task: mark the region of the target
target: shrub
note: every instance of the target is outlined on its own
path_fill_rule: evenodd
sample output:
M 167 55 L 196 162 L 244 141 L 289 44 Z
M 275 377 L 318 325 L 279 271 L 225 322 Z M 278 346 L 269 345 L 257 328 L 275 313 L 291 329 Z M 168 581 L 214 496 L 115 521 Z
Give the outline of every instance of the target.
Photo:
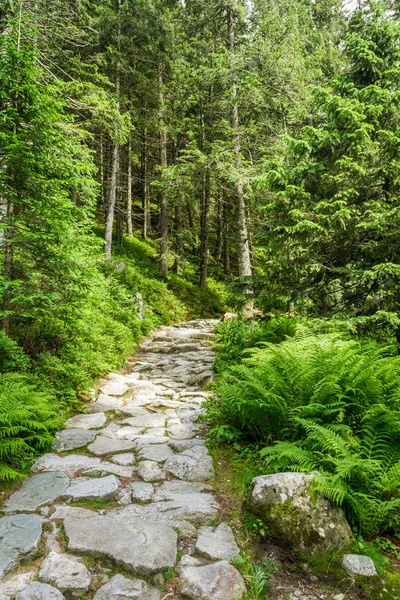
M 0 480 L 15 480 L 22 476 L 21 472 L 24 468 L 24 463 L 29 463 L 36 455 L 40 451 L 46 450 L 51 445 L 52 435 L 59 427 L 61 422 L 54 399 L 51 395 L 41 390 L 36 386 L 28 382 L 27 377 L 16 373 L 0 374 Z
M 278 344 L 265 343 L 262 348 L 252 350 L 242 364 L 233 366 L 225 375 L 218 386 L 218 399 L 212 403 L 209 411 L 217 430 L 222 423 L 233 428 L 244 437 L 260 442 L 276 444 L 261 451 L 269 469 L 275 471 L 319 471 L 316 486 L 332 501 L 343 507 L 352 525 L 367 533 L 399 530 L 400 522 L 397 515 L 400 507 L 400 357 L 391 355 L 391 350 L 376 344 L 344 339 L 337 334 L 313 334 L 302 326 L 298 326 L 295 335 Z
M 242 364 L 233 366 L 218 386 L 218 409 L 224 421 L 245 432 L 248 436 L 263 441 L 298 438 L 301 430 L 294 423 L 294 417 L 311 418 L 320 423 L 334 423 L 338 426 L 350 425 L 356 432 L 367 408 L 379 402 L 395 409 L 400 403 L 400 358 L 388 356 L 388 350 L 373 343 L 368 344 L 351 340 L 343 340 L 338 334 L 314 335 L 302 326 L 298 326 L 294 337 L 277 344 L 265 343 L 262 348 L 250 350 L 250 357 L 244 359 Z
M 215 363 L 214 368 L 217 373 L 221 373 L 232 365 L 240 362 L 244 355 L 244 351 L 262 342 L 280 343 L 287 337 L 293 336 L 296 330 L 297 321 L 290 318 L 283 317 L 271 319 L 270 321 L 252 321 L 248 322 L 244 321 L 240 318 L 236 318 L 219 325 L 217 331 L 217 337 L 218 343 Z

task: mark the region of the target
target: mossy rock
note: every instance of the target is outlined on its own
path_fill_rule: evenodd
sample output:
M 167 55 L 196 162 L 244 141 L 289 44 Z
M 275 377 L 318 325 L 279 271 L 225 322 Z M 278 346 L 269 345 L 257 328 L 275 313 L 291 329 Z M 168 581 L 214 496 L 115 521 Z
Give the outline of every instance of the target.
M 313 490 L 311 485 L 315 474 L 293 473 L 280 473 L 276 474 L 258 477 L 253 480 L 248 500 L 248 506 L 250 511 L 262 518 L 268 527 L 268 535 L 279 544 L 299 551 L 305 555 L 318 556 L 331 552 L 350 549 L 354 542 L 354 538 L 343 512 L 336 507 L 332 506 L 328 500 Z

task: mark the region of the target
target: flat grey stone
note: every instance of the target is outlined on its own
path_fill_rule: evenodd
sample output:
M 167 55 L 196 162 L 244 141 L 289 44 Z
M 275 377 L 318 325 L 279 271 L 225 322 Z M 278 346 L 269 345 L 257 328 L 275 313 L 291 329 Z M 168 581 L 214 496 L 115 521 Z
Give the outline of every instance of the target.
M 169 438 L 167 437 L 160 436 L 140 435 L 135 440 L 135 447 L 138 451 L 139 450 L 144 447 L 153 444 L 165 444 L 169 442 Z
M 0 578 L 11 569 L 18 565 L 21 559 L 32 555 L 38 550 L 38 546 L 42 535 L 42 528 L 40 520 L 36 517 L 24 514 L 19 514 L 0 518 Z
M 133 468 L 128 466 L 123 466 L 109 462 L 104 461 L 97 465 L 84 470 L 82 473 L 83 476 L 90 477 L 103 477 L 109 475 L 115 475 L 118 477 L 131 478 L 133 474 Z
M 107 419 L 104 412 L 96 412 L 98 413 L 86 414 L 80 414 L 73 417 L 68 420 L 65 425 L 65 429 L 85 429 L 83 430 L 97 429 L 103 427 Z
M 31 512 L 35 510 L 39 507 L 54 501 L 64 493 L 68 486 L 70 481 L 66 474 L 62 472 L 45 472 L 27 478 L 23 483 L 20 489 L 15 492 L 7 501 L 3 510 L 5 512 Z
M 73 454 L 61 457 L 56 454 L 49 453 L 44 455 L 35 462 L 31 468 L 32 472 L 37 473 L 47 471 L 62 471 L 70 477 L 74 477 L 75 473 L 81 470 L 96 466 L 100 463 L 100 459 L 83 455 Z
M 198 524 L 211 524 L 218 516 L 219 505 L 211 494 L 204 493 L 181 491 L 166 493 L 168 492 L 164 492 L 164 499 L 158 502 L 154 502 L 150 505 L 153 509 L 171 519 L 176 520 L 184 520 Z
M 234 558 L 240 557 L 240 552 L 231 529 L 226 523 L 222 523 L 215 528 L 211 527 L 201 527 L 198 532 L 198 537 L 195 546 L 195 551 L 206 558 L 213 560 L 225 560 L 230 561 Z
M 205 440 L 199 439 L 191 438 L 193 439 L 180 440 L 176 440 L 172 439 L 167 443 L 171 448 L 177 452 L 181 452 L 191 448 L 195 446 L 205 446 Z
M 144 600 L 161 600 L 161 594 L 156 588 L 152 587 L 142 580 L 131 580 L 119 574 L 113 577 L 109 582 L 97 591 L 94 597 L 95 600 L 127 600 L 131 599 Z
M 146 430 L 146 434 L 150 436 L 162 437 L 166 437 L 166 432 L 165 428 L 150 428 Z
M 156 500 L 165 499 L 169 498 L 169 494 L 176 492 L 197 492 L 214 491 L 211 485 L 201 482 L 188 482 L 181 480 L 177 480 L 175 479 L 173 480 L 166 481 L 157 487 L 155 497 Z
M 64 498 L 69 498 L 75 501 L 82 499 L 90 499 L 95 500 L 99 499 L 110 500 L 115 496 L 119 489 L 119 485 L 118 481 L 114 475 L 109 475 L 109 476 L 97 478 L 87 478 L 81 477 L 72 481 L 63 495 Z
M 368 556 L 352 554 L 348 554 L 343 557 L 342 565 L 345 570 L 351 575 L 361 576 L 368 577 L 374 577 L 378 575 L 374 562 Z
M 180 479 L 187 481 L 205 481 L 214 477 L 214 471 L 213 462 L 211 456 L 207 453 L 207 449 L 203 446 L 195 446 L 195 447 L 188 449 L 168 460 L 166 462 L 164 466 L 165 470 Z
M 23 569 L 18 569 L 13 573 L 8 574 L 0 580 L 0 595 L 6 596 L 7 600 L 14 598 L 16 594 L 24 589 L 29 584 L 37 580 L 38 567 L 32 566 L 28 567 L 24 566 Z
M 181 588 L 183 596 L 192 600 L 238 600 L 242 598 L 246 592 L 246 587 L 243 579 L 238 571 L 226 561 L 220 561 L 212 564 L 204 565 L 199 561 L 187 555 L 183 557 L 179 567 Z
M 107 394 L 100 394 L 96 402 L 88 403 L 85 407 L 86 411 L 89 413 L 101 412 L 119 410 L 124 404 L 124 399 L 106 395 Z
M 123 426 L 116 431 L 115 434 L 118 438 L 123 438 L 132 440 L 142 433 L 144 430 L 144 428 L 141 428 L 129 426 Z
M 166 461 L 174 456 L 174 454 L 171 450 L 165 443 L 161 445 L 151 445 L 142 447 L 138 454 L 138 460 L 149 460 L 154 461 L 161 464 L 166 462 Z
M 153 485 L 151 483 L 143 482 L 134 482 L 131 487 L 132 489 L 132 500 L 138 502 L 147 502 L 151 500 L 153 495 L 154 491 Z
M 171 354 L 172 353 L 178 354 L 194 352 L 196 353 L 201 352 L 202 348 L 201 344 L 198 344 L 186 343 L 184 344 L 176 344 L 170 347 Z
M 166 479 L 166 474 L 164 470 L 160 468 L 156 462 L 148 460 L 145 460 L 140 462 L 137 468 L 137 472 L 140 477 L 146 482 L 155 482 L 162 481 Z
M 195 422 L 204 411 L 197 405 L 189 405 L 186 407 L 181 407 L 178 411 L 177 416 L 185 423 Z
M 188 381 L 189 385 L 196 385 L 200 387 L 204 387 L 213 380 L 214 376 L 212 370 L 208 369 L 205 369 L 205 370 L 196 375 L 192 376 Z
M 149 414 L 147 410 L 144 408 L 140 406 L 134 406 L 126 405 L 128 406 L 123 406 L 115 410 L 115 412 L 118 417 L 127 418 L 136 416 L 147 415 Z
M 179 424 L 175 424 L 167 427 L 167 432 L 170 437 L 171 438 L 179 440 L 184 440 L 193 438 L 199 433 L 200 427 L 192 424 L 186 423 Z
M 103 387 L 102 385 L 101 392 L 104 394 L 112 396 L 122 396 L 129 390 L 129 386 L 125 383 L 117 381 L 108 381 Z
M 71 506 L 67 504 L 57 505 L 56 504 L 55 509 L 50 518 L 54 520 L 63 520 L 68 517 L 71 517 L 77 519 L 87 519 L 98 515 L 98 512 L 81 507 Z
M 134 454 L 131 452 L 127 453 L 123 453 L 112 456 L 110 460 L 115 463 L 122 466 L 129 466 L 133 464 L 134 462 Z
M 64 600 L 64 596 L 59 590 L 47 584 L 38 582 L 33 582 L 25 587 L 22 591 L 18 592 L 16 596 L 16 600 Z
M 198 525 L 209 524 L 213 523 L 218 516 L 219 507 L 213 496 L 209 494 L 192 492 L 165 492 L 161 497 L 156 490 L 154 498 L 160 498 L 160 500 L 146 504 L 132 504 L 118 510 L 118 516 L 128 522 L 133 518 L 140 517 L 156 521 L 170 523 L 174 526 L 175 523 L 185 521 Z
M 64 520 L 64 529 L 69 540 L 68 546 L 71 551 L 88 553 L 109 558 L 126 569 L 136 574 L 149 575 L 175 565 L 177 553 L 177 534 L 170 526 L 164 523 L 156 523 L 148 519 L 131 519 L 128 523 L 125 519 L 115 516 L 106 515 L 92 518 L 87 520 L 68 518 Z
M 53 443 L 53 449 L 60 451 L 67 451 L 82 447 L 88 444 L 94 440 L 97 436 L 97 432 L 95 431 L 79 429 L 68 429 L 57 433 L 55 437 L 56 438 Z
M 108 438 L 103 436 L 98 436 L 94 442 L 88 446 L 88 450 L 92 453 L 98 456 L 104 456 L 110 454 L 124 453 L 130 451 L 134 449 L 135 445 L 132 441 L 128 440 L 112 438 Z
M 91 577 L 90 573 L 84 564 L 76 557 L 65 554 L 59 554 L 55 552 L 50 552 L 43 562 L 39 571 L 39 578 L 44 582 L 55 586 L 62 592 L 68 596 L 78 598 L 87 591 L 91 583 Z M 85 521 L 79 520 L 81 524 Z
M 150 413 L 147 415 L 142 415 L 125 419 L 125 423 L 126 423 L 133 427 L 140 428 L 164 428 L 167 418 L 163 413 Z

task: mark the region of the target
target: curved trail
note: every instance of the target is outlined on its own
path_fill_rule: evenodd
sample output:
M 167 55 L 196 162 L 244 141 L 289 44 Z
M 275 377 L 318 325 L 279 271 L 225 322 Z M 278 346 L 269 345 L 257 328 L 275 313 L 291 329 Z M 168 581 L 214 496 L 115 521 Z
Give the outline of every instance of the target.
M 213 463 L 203 440 L 204 426 L 197 422 L 206 393 L 203 388 L 212 377 L 211 369 L 214 358 L 212 344 L 215 321 L 194 321 L 157 330 L 143 344 L 128 374 L 111 374 L 102 383 L 99 394 L 87 407 L 88 414 L 74 416 L 57 436 L 53 452 L 42 456 L 33 467 L 33 473 L 6 503 L 0 525 L 0 600 L 29 600 L 94 597 L 98 600 L 134 598 L 145 600 L 177 599 L 230 600 L 245 595 L 244 581 L 229 561 L 240 554 L 229 525 L 219 523 L 219 508 L 212 493 Z M 16 539 L 22 534 L 25 545 Z

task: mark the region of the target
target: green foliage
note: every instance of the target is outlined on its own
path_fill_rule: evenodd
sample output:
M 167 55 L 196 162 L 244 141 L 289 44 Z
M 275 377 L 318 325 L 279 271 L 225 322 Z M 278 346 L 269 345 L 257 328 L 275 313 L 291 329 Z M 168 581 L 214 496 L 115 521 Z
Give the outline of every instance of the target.
M 7 336 L 4 331 L 0 331 L 0 372 L 4 372 L 17 369 L 25 370 L 29 364 L 29 359 L 18 345 L 16 341 Z
M 25 465 L 29 464 L 38 452 L 42 452 L 50 447 L 53 433 L 59 428 L 61 421 L 59 413 L 53 396 L 43 391 L 36 385 L 30 383 L 27 377 L 17 373 L 0 374 L 0 480 L 14 480 L 20 478 Z
M 278 142 L 277 159 L 267 161 L 264 174 L 259 181 L 261 190 L 267 190 L 264 212 L 266 227 L 258 239 L 266 260 L 260 260 L 263 273 L 257 283 L 264 308 L 270 310 L 271 304 L 287 310 L 290 302 L 295 303 L 296 309 L 319 315 L 340 314 L 362 319 L 363 326 L 374 330 L 382 323 L 393 330 L 399 327 L 398 317 L 400 310 L 398 299 L 399 271 L 399 122 L 400 26 L 384 2 L 366 2 L 362 10 L 355 11 L 349 23 L 349 33 L 344 42 L 349 66 L 326 85 L 312 88 L 313 100 L 307 124 L 291 131 Z
M 256 346 L 259 342 L 265 342 L 278 343 L 283 340 L 288 336 L 292 336 L 296 329 L 297 321 L 289 318 L 282 317 L 272 319 L 269 321 L 256 321 L 247 322 L 240 318 L 236 318 L 220 324 L 217 329 L 217 342 L 216 357 L 214 368 L 217 373 L 221 373 L 232 365 L 240 362 L 245 353 L 246 349 Z
M 400 357 L 391 355 L 390 350 L 375 343 L 343 339 L 339 334 L 314 334 L 299 324 L 295 335 L 278 344 L 264 343 L 261 348 L 252 350 L 242 364 L 233 366 L 223 377 L 217 388 L 218 399 L 210 403 L 209 414 L 215 426 L 215 437 L 229 441 L 229 436 L 223 435 L 227 429 L 236 432 L 236 438 L 276 443 L 265 448 L 261 452 L 268 469 L 275 471 L 318 471 L 320 475 L 316 480 L 316 487 L 334 503 L 343 507 L 350 522 L 359 530 L 371 534 L 387 531 L 399 532 L 398 514 L 400 502 Z
M 247 585 L 251 600 L 262 600 L 266 598 L 266 594 L 271 583 L 274 574 L 278 569 L 277 564 L 271 559 L 263 559 L 260 563 L 244 558 L 232 560 L 232 563 L 241 573 Z

